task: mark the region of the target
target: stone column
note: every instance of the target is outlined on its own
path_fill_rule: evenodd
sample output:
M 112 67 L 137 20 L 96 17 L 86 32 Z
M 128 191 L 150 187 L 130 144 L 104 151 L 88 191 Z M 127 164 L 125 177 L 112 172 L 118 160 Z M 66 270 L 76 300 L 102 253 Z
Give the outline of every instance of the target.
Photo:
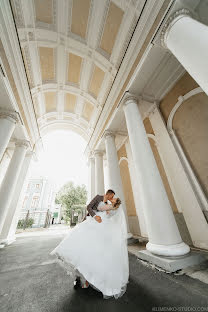
M 95 196 L 96 195 L 95 192 L 95 160 L 93 156 L 90 156 L 89 159 L 89 177 L 90 175 L 89 180 L 89 200 L 92 200 Z
M 187 176 L 187 171 L 183 164 L 171 139 L 172 134 L 168 132 L 166 125 L 160 112 L 159 108 L 155 105 L 154 109 L 152 111 L 149 115 L 149 118 L 156 137 L 158 144 L 158 149 L 162 157 L 163 164 L 166 171 L 167 177 L 178 208 L 182 212 L 191 237 L 193 242 L 194 246 L 201 248 L 208 249 L 208 228 L 206 219 L 205 219 L 197 193 L 193 188 L 193 186 L 188 175 Z
M 154 254 L 168 256 L 179 256 L 187 254 L 190 250 L 189 246 L 182 241 L 167 195 L 150 146 L 138 107 L 136 98 L 128 93 L 124 96 L 123 105 L 132 153 L 133 160 L 135 165 L 135 169 L 141 193 L 140 193 L 148 234 L 149 241 L 145 248 Z
M 7 152 L 7 148 L 0 162 L 0 186 L 2 182 L 5 175 L 7 169 L 9 165 L 10 159 L 10 158 Z
M 122 206 L 125 216 L 127 225 L 127 229 L 129 234 L 129 238 L 132 236 L 130 232 L 128 218 L 127 212 L 126 210 L 125 199 L 123 191 L 122 182 L 120 172 L 119 164 L 118 160 L 117 151 L 115 143 L 115 134 L 111 132 L 107 131 L 105 131 L 104 136 L 105 140 L 106 152 L 107 164 L 109 184 L 109 188 L 115 191 L 115 196 L 120 198 L 122 202 Z
M 169 49 L 183 66 L 186 70 L 194 79 L 205 92 L 208 96 L 208 68 L 207 64 L 208 46 L 208 26 L 201 23 L 191 17 L 191 13 L 186 9 L 182 9 L 175 12 L 167 21 L 163 28 L 161 37 L 162 45 Z
M 11 203 L 14 193 L 20 171 L 28 146 L 28 142 L 24 140 L 25 141 L 17 141 L 15 145 L 15 149 L 4 179 L 3 179 L 0 191 L 0 201 L 1 205 L 0 206 L 0 234 L 1 232 L 3 227 L 7 212 Z
M 96 150 L 94 153 L 95 159 L 95 191 L 96 195 L 99 194 L 99 195 L 103 195 L 105 193 L 104 186 L 104 178 L 103 161 L 103 152 L 101 151 Z
M 146 227 L 144 215 L 143 208 L 140 201 L 141 201 L 140 190 L 138 186 L 137 179 L 135 172 L 135 166 L 132 157 L 132 153 L 129 140 L 128 140 L 125 144 L 127 155 L 128 160 L 129 164 L 129 170 L 132 186 L 133 193 L 136 210 L 138 218 L 141 235 L 142 236 L 144 237 L 148 237 L 148 233 Z
M 0 110 L 0 162 L 9 142 L 13 132 L 15 128 L 15 126 L 19 119 L 18 120 L 18 116 L 16 112 L 12 112 L 8 111 Z
M 5 220 L 2 231 L 0 235 L 0 241 L 1 245 L 2 243 L 7 245 L 11 243 L 15 240 L 15 235 L 18 219 L 19 214 L 21 207 L 19 204 L 20 195 L 22 191 L 23 186 L 28 170 L 33 153 L 29 152 L 25 157 L 24 161 L 22 165 L 21 169 L 15 189 L 13 198 L 9 207 Z

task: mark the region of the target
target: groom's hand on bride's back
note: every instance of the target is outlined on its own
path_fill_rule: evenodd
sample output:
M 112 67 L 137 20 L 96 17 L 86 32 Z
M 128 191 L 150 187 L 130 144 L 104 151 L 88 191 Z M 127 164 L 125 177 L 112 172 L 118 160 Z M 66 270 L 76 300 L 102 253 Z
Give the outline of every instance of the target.
M 102 221 L 101 217 L 96 215 L 94 218 L 98 223 L 101 223 Z

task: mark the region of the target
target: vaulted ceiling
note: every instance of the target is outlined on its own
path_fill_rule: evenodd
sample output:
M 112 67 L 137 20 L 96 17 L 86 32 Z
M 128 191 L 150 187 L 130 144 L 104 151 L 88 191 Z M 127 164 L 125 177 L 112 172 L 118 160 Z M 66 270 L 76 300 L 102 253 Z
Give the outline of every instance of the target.
M 86 139 L 91 136 L 104 105 L 125 53 L 145 1 L 97 0 L 12 0 L 12 7 L 21 47 L 28 80 L 39 129 L 43 133 L 52 125 L 58 123 L 73 125 Z

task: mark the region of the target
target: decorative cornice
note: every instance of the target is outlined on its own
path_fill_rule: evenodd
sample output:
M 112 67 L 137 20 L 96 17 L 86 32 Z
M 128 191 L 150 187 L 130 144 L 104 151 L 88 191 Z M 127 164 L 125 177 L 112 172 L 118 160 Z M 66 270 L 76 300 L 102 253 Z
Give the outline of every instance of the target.
M 16 112 L 8 111 L 0 110 L 0 119 L 6 119 L 15 123 L 15 124 L 19 122 L 19 120 L 18 113 Z
M 165 48 L 167 49 L 167 46 L 165 42 L 169 32 L 171 28 L 177 21 L 185 16 L 193 17 L 192 16 L 192 14 L 189 9 L 185 8 L 178 10 L 173 13 L 167 20 L 165 23 L 161 32 L 161 45 Z
M 30 142 L 26 140 L 18 140 L 15 142 L 15 146 L 18 147 L 23 147 L 27 149 L 30 145 Z

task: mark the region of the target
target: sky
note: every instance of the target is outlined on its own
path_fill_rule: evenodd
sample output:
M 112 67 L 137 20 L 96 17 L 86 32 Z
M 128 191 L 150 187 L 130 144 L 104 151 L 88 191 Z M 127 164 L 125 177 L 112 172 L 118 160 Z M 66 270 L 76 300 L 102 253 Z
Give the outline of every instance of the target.
M 86 146 L 86 141 L 82 137 L 75 133 L 71 131 L 64 131 L 59 130 L 48 133 L 42 139 L 44 150 L 39 153 L 37 162 L 33 161 L 31 163 L 29 174 L 29 178 L 36 177 L 40 177 L 40 176 L 48 178 L 51 182 L 55 184 L 57 190 L 68 181 L 73 181 L 77 185 L 85 184 L 87 187 L 88 181 L 88 173 L 87 160 L 84 155 L 84 151 Z

